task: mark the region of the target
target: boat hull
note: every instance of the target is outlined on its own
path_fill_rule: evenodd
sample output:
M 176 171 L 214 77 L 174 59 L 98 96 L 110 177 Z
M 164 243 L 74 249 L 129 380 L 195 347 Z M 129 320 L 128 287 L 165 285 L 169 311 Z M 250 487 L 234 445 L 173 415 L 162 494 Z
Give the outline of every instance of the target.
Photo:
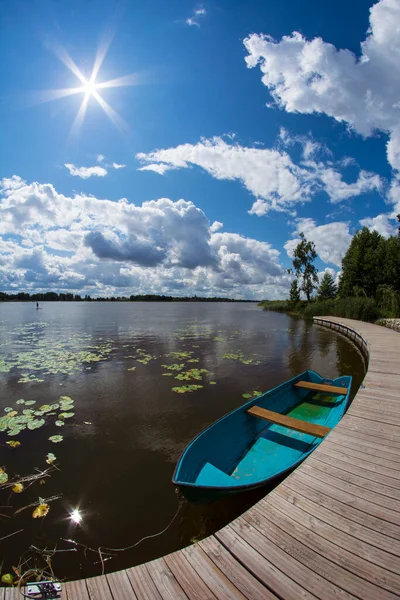
M 332 380 L 324 379 L 313 371 L 306 371 L 260 396 L 251 400 L 220 419 L 200 433 L 186 448 L 178 461 L 172 480 L 190 501 L 209 501 L 223 495 L 237 493 L 276 483 L 302 462 L 319 444 L 323 439 L 251 415 L 246 411 L 255 406 L 296 419 L 331 428 L 335 426 L 342 416 L 348 404 L 352 377 L 345 376 Z M 347 393 L 328 393 L 296 387 L 299 382 L 346 387 Z

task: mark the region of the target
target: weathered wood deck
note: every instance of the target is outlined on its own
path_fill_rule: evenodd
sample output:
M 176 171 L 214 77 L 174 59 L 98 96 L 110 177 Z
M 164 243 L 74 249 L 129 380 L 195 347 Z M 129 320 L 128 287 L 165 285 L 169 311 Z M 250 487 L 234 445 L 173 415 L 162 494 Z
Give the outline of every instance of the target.
M 65 584 L 62 597 L 66 600 L 156 600 L 273 599 L 342 599 L 384 600 L 400 598 L 400 392 L 400 333 L 367 323 L 330 317 L 320 317 L 317 322 L 339 328 L 363 346 L 369 356 L 369 367 L 364 383 L 342 421 L 312 455 L 273 491 L 240 517 L 210 537 L 185 549 L 133 568 L 107 575 Z M 4 592 L 4 600 L 17 600 L 16 590 Z

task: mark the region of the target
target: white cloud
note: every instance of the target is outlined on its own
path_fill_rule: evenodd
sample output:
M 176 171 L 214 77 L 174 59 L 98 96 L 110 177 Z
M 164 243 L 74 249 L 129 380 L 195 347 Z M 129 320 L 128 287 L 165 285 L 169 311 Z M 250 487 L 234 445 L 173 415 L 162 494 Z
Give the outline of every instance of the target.
M 173 201 L 165 198 L 144 202 L 140 207 L 125 200 L 114 201 L 98 199 L 92 196 L 78 195 L 71 197 L 59 193 L 51 184 L 27 183 L 17 176 L 1 181 L 0 224 L 0 290 L 18 290 L 24 280 L 24 289 L 69 289 L 94 294 L 129 294 L 133 291 L 151 293 L 217 295 L 241 297 L 279 297 L 286 293 L 290 283 L 279 261 L 279 252 L 269 244 L 233 233 L 217 233 L 223 224 L 219 222 L 210 223 L 203 211 L 190 202 L 183 200 Z
M 356 181 L 352 183 L 346 183 L 343 179 L 342 175 L 336 170 L 321 163 L 313 163 L 316 175 L 319 179 L 324 190 L 328 195 L 332 203 L 337 203 L 350 198 L 373 191 L 381 192 L 383 188 L 383 183 L 380 177 L 376 174 L 363 170 L 359 171 L 358 177 Z
M 310 41 L 297 32 L 276 41 L 269 36 L 253 34 L 243 41 L 249 54 L 246 58 L 248 68 L 259 65 L 262 72 L 262 81 L 269 90 L 277 106 L 291 113 L 323 113 L 348 126 L 363 136 L 370 136 L 377 130 L 390 134 L 387 149 L 388 160 L 394 169 L 400 169 L 400 103 L 400 37 L 399 32 L 400 0 L 381 0 L 370 8 L 370 25 L 366 39 L 361 45 L 361 58 L 356 57 L 350 50 L 338 50 L 332 45 L 317 37 Z
M 125 164 L 119 164 L 114 162 L 110 165 L 115 169 L 117 170 L 123 168 L 127 167 L 126 166 Z
M 202 7 L 199 7 L 193 11 L 192 16 L 186 19 L 186 24 L 190 26 L 195 26 L 200 27 L 200 21 L 204 18 L 206 14 L 206 10 Z
M 368 227 L 372 231 L 376 231 L 385 237 L 393 236 L 397 234 L 397 228 L 390 222 L 390 218 L 391 218 L 389 214 L 380 214 L 375 217 L 371 218 L 365 218 L 360 220 L 360 225 L 364 227 Z
M 304 218 L 296 220 L 296 227 L 294 236 L 297 236 L 300 232 L 304 233 L 307 240 L 314 242 L 317 254 L 323 262 L 333 264 L 340 267 L 342 259 L 346 252 L 351 241 L 351 236 L 348 223 L 340 222 L 334 222 L 318 226 L 312 218 Z M 300 240 L 298 237 L 287 241 L 284 247 L 289 257 L 292 258 L 294 250 Z
M 73 164 L 67 162 L 64 166 L 67 168 L 72 176 L 76 176 L 85 179 L 95 176 L 103 177 L 108 174 L 105 168 L 99 166 L 87 167 L 77 167 Z
M 142 167 L 137 170 L 142 171 L 151 171 L 155 172 L 160 175 L 162 175 L 166 172 L 175 168 L 175 167 L 172 166 L 164 163 L 153 163 L 155 164 L 150 164 Z
M 223 223 L 218 221 L 214 221 L 210 227 L 210 231 L 213 233 L 217 231 L 223 227 Z
M 105 156 L 101 154 L 97 155 L 97 159 L 96 157 L 97 162 L 101 163 L 105 160 Z
M 330 162 L 328 166 L 321 162 L 306 159 L 297 166 L 286 151 L 279 149 L 268 149 L 256 147 L 245 147 L 233 142 L 228 144 L 222 137 L 214 137 L 210 139 L 203 139 L 196 144 L 183 144 L 173 148 L 161 149 L 148 153 L 139 153 L 136 157 L 142 162 L 147 164 L 139 169 L 154 171 L 161 175 L 171 169 L 188 168 L 193 165 L 200 166 L 216 179 L 238 180 L 257 198 L 249 212 L 261 216 L 272 210 L 289 211 L 295 204 L 309 201 L 314 194 L 322 190 L 327 192 L 332 202 L 338 202 L 371 191 L 381 191 L 383 185 L 379 176 L 365 171 L 360 171 L 357 180 L 353 183 L 345 183 L 342 175 Z M 291 138 L 286 130 L 281 130 L 280 139 L 286 145 L 296 142 L 302 143 L 304 156 L 309 157 L 321 150 L 321 146 L 308 138 Z

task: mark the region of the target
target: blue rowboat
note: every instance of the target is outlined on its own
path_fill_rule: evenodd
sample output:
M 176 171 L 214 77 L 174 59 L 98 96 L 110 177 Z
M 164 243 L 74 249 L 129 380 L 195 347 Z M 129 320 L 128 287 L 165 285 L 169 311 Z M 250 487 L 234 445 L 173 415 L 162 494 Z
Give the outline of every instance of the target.
M 172 481 L 176 485 L 180 487 L 187 497 L 194 499 L 199 491 L 206 497 L 252 489 L 272 481 L 295 467 L 319 445 L 323 439 L 340 420 L 348 404 L 352 377 L 343 376 L 333 380 L 324 379 L 314 371 L 308 370 L 303 373 L 250 401 L 220 419 L 203 431 L 186 447 L 177 464 Z

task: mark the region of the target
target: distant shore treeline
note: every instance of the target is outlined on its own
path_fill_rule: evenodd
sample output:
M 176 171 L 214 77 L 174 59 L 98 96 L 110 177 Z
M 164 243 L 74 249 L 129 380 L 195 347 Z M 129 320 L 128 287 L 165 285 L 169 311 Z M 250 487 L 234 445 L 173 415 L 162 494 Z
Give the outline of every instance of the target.
M 190 296 L 180 297 L 152 294 L 143 294 L 118 297 L 92 297 L 89 295 L 82 296 L 78 294 L 49 292 L 32 294 L 21 292 L 14 294 L 8 294 L 0 291 L 0 301 L 17 301 L 28 302 L 51 301 L 96 301 L 127 302 L 142 301 L 149 302 L 203 302 L 255 302 L 255 300 L 248 300 L 217 297 L 206 297 Z

